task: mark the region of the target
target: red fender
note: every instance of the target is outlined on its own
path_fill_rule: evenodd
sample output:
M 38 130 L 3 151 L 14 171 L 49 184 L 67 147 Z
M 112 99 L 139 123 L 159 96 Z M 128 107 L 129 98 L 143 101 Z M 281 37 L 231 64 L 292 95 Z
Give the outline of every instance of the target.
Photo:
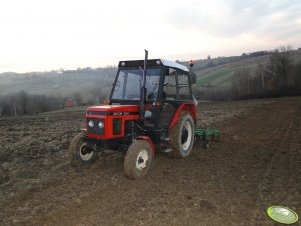
M 152 150 L 152 154 L 154 158 L 154 148 L 155 148 L 153 143 L 150 137 L 146 136 L 138 136 L 137 139 L 139 140 L 143 140 L 147 141 L 150 145 Z
M 182 103 L 175 113 L 169 128 L 170 128 L 170 129 L 174 127 L 176 123 L 177 122 L 181 112 L 183 111 L 187 111 L 190 112 L 191 115 L 195 122 L 196 122 L 197 112 L 197 110 L 195 104 L 191 103 Z

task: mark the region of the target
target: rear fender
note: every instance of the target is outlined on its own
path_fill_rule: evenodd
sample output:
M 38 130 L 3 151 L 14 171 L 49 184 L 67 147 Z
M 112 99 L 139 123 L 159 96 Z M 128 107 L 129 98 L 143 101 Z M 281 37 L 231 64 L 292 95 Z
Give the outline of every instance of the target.
M 169 127 L 169 129 L 172 129 L 175 125 L 179 118 L 181 112 L 184 111 L 190 112 L 191 115 L 195 123 L 196 123 L 197 114 L 197 110 L 195 104 L 191 103 L 182 103 L 175 113 L 171 123 Z

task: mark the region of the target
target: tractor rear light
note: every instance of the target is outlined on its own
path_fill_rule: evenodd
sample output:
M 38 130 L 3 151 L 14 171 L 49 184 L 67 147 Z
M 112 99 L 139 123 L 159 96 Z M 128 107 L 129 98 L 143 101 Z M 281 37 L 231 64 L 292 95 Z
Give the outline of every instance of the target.
M 125 66 L 125 62 L 121 62 L 121 66 Z

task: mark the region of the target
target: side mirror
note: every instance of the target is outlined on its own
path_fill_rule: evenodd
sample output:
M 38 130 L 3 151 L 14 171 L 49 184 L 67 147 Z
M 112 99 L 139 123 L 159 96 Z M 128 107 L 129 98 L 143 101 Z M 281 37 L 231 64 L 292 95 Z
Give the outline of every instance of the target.
M 196 84 L 196 74 L 192 72 L 189 73 L 191 84 Z

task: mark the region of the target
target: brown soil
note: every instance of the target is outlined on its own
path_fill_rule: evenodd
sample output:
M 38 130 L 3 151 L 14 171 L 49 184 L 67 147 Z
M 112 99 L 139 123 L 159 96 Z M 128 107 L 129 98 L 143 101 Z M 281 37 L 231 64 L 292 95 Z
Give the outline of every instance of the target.
M 301 98 L 283 98 L 272 100 L 261 100 L 213 103 L 200 103 L 200 122 L 203 126 L 222 129 L 222 142 L 213 143 L 208 151 L 196 145 L 190 157 L 183 159 L 174 159 L 163 153 L 156 155 L 151 170 L 144 178 L 134 181 L 125 177 L 123 170 L 123 156 L 116 154 L 106 154 L 101 157 L 87 169 L 75 170 L 69 165 L 67 149 L 71 139 L 83 125 L 84 112 L 73 112 L 41 115 L 28 117 L 0 118 L 0 225 L 278 225 L 266 216 L 266 209 L 271 205 L 282 205 L 290 207 L 301 216 Z

